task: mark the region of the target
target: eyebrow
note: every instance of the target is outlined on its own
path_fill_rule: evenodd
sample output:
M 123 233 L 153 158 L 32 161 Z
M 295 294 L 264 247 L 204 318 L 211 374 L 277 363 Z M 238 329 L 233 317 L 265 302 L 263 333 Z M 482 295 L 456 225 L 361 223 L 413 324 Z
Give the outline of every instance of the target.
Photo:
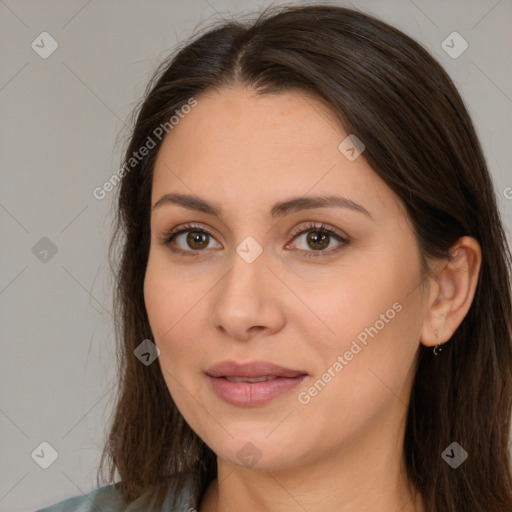
M 344 208 L 359 212 L 365 215 L 371 219 L 373 218 L 369 211 L 361 205 L 345 197 L 336 195 L 320 195 L 318 196 L 305 196 L 292 198 L 282 202 L 275 203 L 270 210 L 270 214 L 272 218 L 280 218 L 288 214 L 309 209 L 332 207 Z M 219 204 L 206 201 L 198 196 L 185 194 L 173 193 L 163 195 L 153 206 L 152 211 L 164 205 L 173 204 L 187 209 L 199 211 L 219 217 L 222 217 L 222 209 Z

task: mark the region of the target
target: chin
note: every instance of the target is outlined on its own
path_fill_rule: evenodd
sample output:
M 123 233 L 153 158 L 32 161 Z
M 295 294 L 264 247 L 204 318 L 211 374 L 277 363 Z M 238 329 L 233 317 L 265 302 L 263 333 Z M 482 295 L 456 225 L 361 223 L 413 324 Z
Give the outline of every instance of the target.
M 234 439 L 229 437 L 224 444 L 214 443 L 210 446 L 217 456 L 232 464 L 251 469 L 269 471 L 277 471 L 286 469 L 297 463 L 300 458 L 306 457 L 305 448 L 303 443 L 304 439 L 299 436 L 295 438 L 282 432 L 279 436 L 276 432 L 268 435 L 269 429 L 258 434 L 253 431 L 248 431 L 233 434 Z M 301 452 L 296 451 L 300 446 Z

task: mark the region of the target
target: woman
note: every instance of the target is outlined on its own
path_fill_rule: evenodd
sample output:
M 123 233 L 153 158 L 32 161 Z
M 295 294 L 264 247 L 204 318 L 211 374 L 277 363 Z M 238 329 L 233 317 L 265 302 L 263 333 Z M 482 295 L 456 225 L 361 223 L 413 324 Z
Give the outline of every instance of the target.
M 118 400 L 102 462 L 112 484 L 44 510 L 55 512 L 62 510 L 197 510 L 201 512 L 241 510 L 500 512 L 512 510 L 512 479 L 508 447 L 512 398 L 510 256 L 489 175 L 472 122 L 455 87 L 440 65 L 416 42 L 387 24 L 352 9 L 320 5 L 269 10 L 250 26 L 227 21 L 188 44 L 159 70 L 139 111 L 120 176 L 117 230 L 112 242 L 123 242 L 116 292 L 121 375 Z

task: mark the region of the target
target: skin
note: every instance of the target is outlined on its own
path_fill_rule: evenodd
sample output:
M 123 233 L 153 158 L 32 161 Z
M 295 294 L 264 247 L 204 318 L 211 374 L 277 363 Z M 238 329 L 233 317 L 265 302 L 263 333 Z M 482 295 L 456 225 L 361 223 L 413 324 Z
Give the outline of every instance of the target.
M 449 339 L 467 313 L 474 296 L 481 259 L 480 247 L 474 239 L 464 236 L 453 248 L 456 262 L 432 261 L 433 276 L 426 278 L 420 272 L 419 254 L 412 227 L 399 200 L 368 164 L 363 155 L 350 162 L 337 147 L 348 136 L 324 103 L 300 91 L 261 96 L 239 85 L 202 94 L 196 105 L 165 138 L 156 160 L 151 205 L 167 193 L 193 194 L 222 207 L 222 217 L 168 203 L 151 210 L 151 245 L 144 286 L 146 307 L 168 389 L 189 426 L 218 454 L 218 475 L 201 500 L 199 511 L 376 511 L 424 511 L 420 498 L 411 495 L 401 458 L 406 413 L 420 342 L 432 347 Z M 215 395 L 205 373 L 213 364 L 227 360 L 242 362 L 264 360 L 309 373 L 302 385 L 260 406 L 241 407 L 228 404 Z M 298 400 L 298 393 L 306 391 L 350 348 L 352 341 L 397 302 L 403 307 L 306 405 Z M 341 194 L 365 207 L 372 217 L 346 208 L 324 207 L 293 212 L 274 220 L 269 214 L 272 204 L 292 197 Z M 308 243 L 308 233 L 292 236 L 308 223 L 324 224 L 350 240 L 345 246 L 331 237 L 319 252 Z M 203 245 L 188 245 L 185 232 L 169 246 L 160 241 L 171 229 L 193 222 L 212 234 Z M 235 250 L 248 235 L 255 239 L 264 252 L 249 264 Z M 244 464 L 236 454 L 249 442 L 257 448 L 259 459 L 254 466 Z M 196 255 L 174 253 L 170 247 L 180 248 Z

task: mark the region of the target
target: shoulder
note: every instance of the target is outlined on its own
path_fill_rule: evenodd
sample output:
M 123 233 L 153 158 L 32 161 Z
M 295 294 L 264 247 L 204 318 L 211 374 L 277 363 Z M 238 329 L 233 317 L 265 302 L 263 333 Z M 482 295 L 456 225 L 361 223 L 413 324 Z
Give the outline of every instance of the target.
M 109 485 L 94 490 L 86 494 L 66 499 L 42 509 L 37 510 L 36 512 L 94 512 L 99 509 L 103 512 L 119 512 L 123 510 L 123 500 L 114 485 Z
M 146 497 L 152 498 L 150 493 L 142 496 L 128 504 L 124 501 L 119 490 L 113 485 L 108 485 L 94 490 L 86 494 L 66 499 L 57 503 L 36 511 L 37 512 L 142 512 L 146 512 Z M 186 484 L 182 490 L 173 497 L 177 499 L 178 507 L 177 512 L 193 510 L 197 502 L 197 497 L 194 492 L 193 485 L 194 478 L 190 475 L 186 480 Z M 170 510 L 169 506 L 173 498 L 172 493 L 168 494 L 163 510 Z

